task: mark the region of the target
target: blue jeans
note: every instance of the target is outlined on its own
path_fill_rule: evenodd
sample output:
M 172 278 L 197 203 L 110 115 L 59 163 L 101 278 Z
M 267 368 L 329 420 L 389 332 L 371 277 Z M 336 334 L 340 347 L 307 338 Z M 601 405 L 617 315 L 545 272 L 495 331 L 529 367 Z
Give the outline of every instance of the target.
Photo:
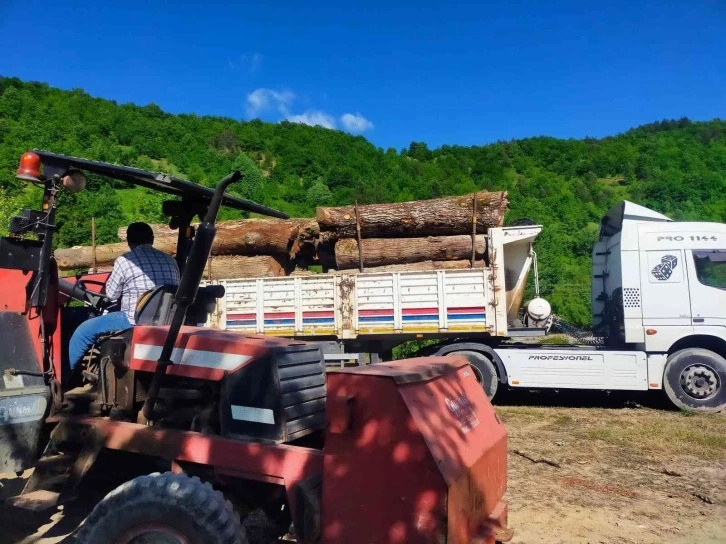
M 79 364 L 86 353 L 99 338 L 105 334 L 112 332 L 125 330 L 132 327 L 125 312 L 110 312 L 110 313 L 85 321 L 76 329 L 71 338 L 69 344 L 69 358 L 71 369 L 73 369 Z

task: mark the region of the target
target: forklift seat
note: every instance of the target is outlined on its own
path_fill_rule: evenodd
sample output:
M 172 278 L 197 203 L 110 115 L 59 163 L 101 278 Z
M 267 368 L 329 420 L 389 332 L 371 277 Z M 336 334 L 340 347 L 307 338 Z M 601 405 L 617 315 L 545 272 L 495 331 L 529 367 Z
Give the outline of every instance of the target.
M 162 326 L 170 324 L 176 305 L 174 298 L 177 289 L 177 285 L 165 284 L 156 287 L 143 295 L 137 304 L 135 315 L 135 324 L 142 325 Z M 198 325 L 206 323 L 208 317 L 216 307 L 216 300 L 224 296 L 225 288 L 221 285 L 210 285 L 199 288 L 194 302 L 188 307 L 185 325 Z

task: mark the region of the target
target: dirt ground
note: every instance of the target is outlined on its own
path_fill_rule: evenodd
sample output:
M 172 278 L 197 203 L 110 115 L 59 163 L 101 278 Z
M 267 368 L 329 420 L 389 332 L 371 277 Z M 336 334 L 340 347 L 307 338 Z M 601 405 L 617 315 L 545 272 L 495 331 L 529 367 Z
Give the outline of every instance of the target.
M 643 407 L 632 399 L 607 397 L 598 394 L 589 398 L 525 396 L 515 400 L 517 405 L 497 406 L 498 411 L 509 431 L 509 483 L 510 525 L 516 530 L 513 542 L 521 544 L 557 543 L 588 544 L 705 544 L 726 543 L 726 414 L 692 415 L 667 409 Z M 526 406 L 548 400 L 549 407 Z M 605 405 L 610 408 L 592 408 Z
M 656 544 L 713 544 L 726 542 L 726 414 L 708 415 L 691 415 L 661 407 L 644 407 L 638 398 L 599 395 L 571 396 L 539 393 L 511 396 L 496 407 L 510 434 L 509 485 L 510 524 L 515 530 L 514 544 Z M 48 544 L 73 542 L 70 534 L 82 521 L 103 490 L 103 483 L 96 482 L 75 503 L 36 515 L 0 505 L 0 543 Z M 7 497 L 22 486 L 23 479 L 0 474 L 0 496 Z

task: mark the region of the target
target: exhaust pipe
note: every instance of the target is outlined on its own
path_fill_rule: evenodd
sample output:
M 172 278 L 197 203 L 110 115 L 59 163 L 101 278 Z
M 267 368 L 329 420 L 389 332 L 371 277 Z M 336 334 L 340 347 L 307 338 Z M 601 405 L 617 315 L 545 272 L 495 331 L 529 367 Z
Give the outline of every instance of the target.
M 174 297 L 176 305 L 169 330 L 149 388 L 148 394 L 141 411 L 148 422 L 154 419 L 154 410 L 163 378 L 168 367 L 173 364 L 171 360 L 171 355 L 181 327 L 184 322 L 188 308 L 194 301 L 208 260 L 216 233 L 216 219 L 226 190 L 228 186 L 242 179 L 242 174 L 238 171 L 234 171 L 219 182 L 215 190 L 203 222 L 199 225 L 178 287 Z

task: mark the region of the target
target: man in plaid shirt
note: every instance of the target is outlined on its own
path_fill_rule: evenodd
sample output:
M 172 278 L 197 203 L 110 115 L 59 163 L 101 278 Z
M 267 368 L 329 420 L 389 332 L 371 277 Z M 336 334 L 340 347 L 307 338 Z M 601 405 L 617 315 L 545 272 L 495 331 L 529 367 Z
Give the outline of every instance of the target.
M 142 295 L 155 287 L 168 284 L 177 285 L 180 279 L 180 274 L 176 261 L 171 257 L 152 247 L 154 239 L 153 231 L 147 223 L 132 223 L 127 230 L 127 241 L 131 250 L 118 258 L 106 283 L 106 296 L 113 301 L 120 301 L 120 311 L 108 313 L 82 323 L 73 334 L 69 346 L 71 369 L 75 368 L 99 337 L 110 332 L 128 329 L 134 325 L 136 305 Z

